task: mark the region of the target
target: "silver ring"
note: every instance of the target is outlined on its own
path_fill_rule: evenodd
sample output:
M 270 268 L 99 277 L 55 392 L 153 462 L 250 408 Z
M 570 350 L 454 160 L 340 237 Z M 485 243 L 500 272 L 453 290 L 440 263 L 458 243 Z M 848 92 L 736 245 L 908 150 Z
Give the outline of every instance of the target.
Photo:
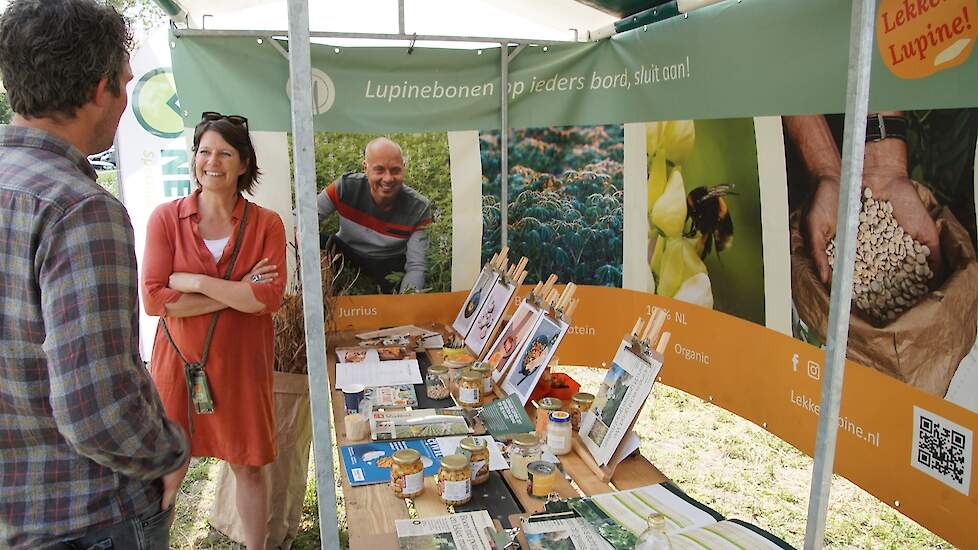
M 252 276 L 252 281 L 256 283 L 260 282 L 262 278 L 262 275 L 260 274 L 256 274 Z

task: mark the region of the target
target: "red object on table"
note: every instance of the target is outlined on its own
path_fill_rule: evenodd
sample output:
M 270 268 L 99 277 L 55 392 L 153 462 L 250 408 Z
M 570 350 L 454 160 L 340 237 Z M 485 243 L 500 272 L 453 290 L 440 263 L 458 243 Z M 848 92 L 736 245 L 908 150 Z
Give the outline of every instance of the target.
M 580 384 L 567 374 L 563 373 L 551 373 L 549 382 L 545 376 L 541 379 L 530 396 L 530 401 L 538 401 L 545 397 L 554 397 L 560 399 L 566 403 L 570 402 L 572 396 L 580 391 Z

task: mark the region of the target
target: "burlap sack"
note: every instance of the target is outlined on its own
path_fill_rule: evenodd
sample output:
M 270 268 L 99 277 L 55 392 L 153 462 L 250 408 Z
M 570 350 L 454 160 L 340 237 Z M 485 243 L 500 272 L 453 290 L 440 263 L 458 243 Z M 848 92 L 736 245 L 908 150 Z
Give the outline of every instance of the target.
M 928 188 L 915 184 L 918 194 L 939 226 L 942 251 L 949 274 L 943 284 L 893 321 L 883 325 L 874 324 L 853 305 L 848 340 L 848 359 L 873 368 L 935 395 L 943 397 L 960 362 L 968 353 L 975 342 L 978 311 L 978 265 L 970 235 L 947 208 L 940 206 Z M 795 212 L 791 220 L 791 263 L 792 295 L 800 319 L 825 342 L 828 322 L 830 289 L 819 280 L 800 228 L 800 213 Z
M 296 537 L 300 523 L 308 472 L 308 462 L 312 436 L 312 427 L 307 379 L 306 375 L 274 372 L 274 396 L 278 454 L 275 462 L 264 467 L 268 479 L 269 513 L 266 548 L 288 550 Z M 244 544 L 244 532 L 236 510 L 234 476 L 227 464 L 222 462 L 217 476 L 215 496 L 209 520 L 211 526 L 239 544 Z

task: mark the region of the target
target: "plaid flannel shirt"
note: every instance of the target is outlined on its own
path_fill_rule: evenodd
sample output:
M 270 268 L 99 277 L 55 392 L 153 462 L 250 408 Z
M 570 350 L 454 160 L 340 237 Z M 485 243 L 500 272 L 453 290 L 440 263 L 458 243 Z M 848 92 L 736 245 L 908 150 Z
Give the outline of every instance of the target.
M 122 204 L 95 183 L 96 175 L 82 152 L 45 131 L 0 125 L 0 547 L 16 550 L 43 546 L 111 524 L 147 510 L 162 497 L 161 476 L 178 468 L 190 453 L 182 429 L 167 420 L 156 391 L 138 354 L 137 276 L 132 225 Z

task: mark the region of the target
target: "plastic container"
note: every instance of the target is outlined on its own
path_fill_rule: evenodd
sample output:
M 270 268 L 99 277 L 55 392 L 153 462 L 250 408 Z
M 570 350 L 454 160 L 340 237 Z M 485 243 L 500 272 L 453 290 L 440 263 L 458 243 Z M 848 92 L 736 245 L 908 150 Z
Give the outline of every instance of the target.
M 570 413 L 563 411 L 554 411 L 550 413 L 550 418 L 547 433 L 547 445 L 551 452 L 557 455 L 565 455 L 571 451 L 573 435 L 571 423 Z
M 391 476 L 390 483 L 395 495 L 401 498 L 409 498 L 422 494 L 424 489 L 423 468 L 420 453 L 413 449 L 402 449 L 395 452 L 392 457 Z
M 458 453 L 468 457 L 471 469 L 471 477 L 472 485 L 478 485 L 488 481 L 489 475 L 489 451 L 485 440 L 472 437 L 466 437 L 459 442 Z
M 542 455 L 542 451 L 539 438 L 536 435 L 527 433 L 515 435 L 508 449 L 508 453 L 510 461 L 510 472 L 516 479 L 527 480 L 528 476 L 527 467 L 529 463 L 539 461 Z
M 438 474 L 438 490 L 441 501 L 447 505 L 459 505 L 467 503 L 471 498 L 472 493 L 471 472 L 468 459 L 463 455 L 456 454 L 443 457 Z

